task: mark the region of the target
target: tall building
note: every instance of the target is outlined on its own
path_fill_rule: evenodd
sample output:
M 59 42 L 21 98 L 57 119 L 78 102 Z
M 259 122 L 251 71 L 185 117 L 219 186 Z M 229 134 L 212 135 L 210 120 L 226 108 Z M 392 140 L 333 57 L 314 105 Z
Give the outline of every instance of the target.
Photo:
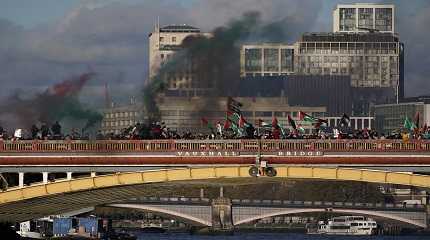
M 350 76 L 353 100 L 353 114 L 358 115 L 365 115 L 369 112 L 371 104 L 394 102 L 398 99 L 403 98 L 404 74 L 403 69 L 404 48 L 397 35 L 390 33 L 306 33 L 295 43 L 290 45 L 284 44 L 263 44 L 243 45 L 241 49 L 241 77 L 262 76 L 295 75 L 308 75 L 312 76 L 319 75 Z
M 384 4 L 362 3 L 356 3 L 354 4 L 338 4 L 333 13 L 333 32 L 367 32 L 372 31 L 395 33 L 395 6 L 392 4 Z
M 167 63 L 167 61 L 172 60 L 174 54 L 180 49 L 184 39 L 191 36 L 203 36 L 210 37 L 211 33 L 202 33 L 199 28 L 194 27 L 187 25 L 170 25 L 162 27 L 156 26 L 154 31 L 149 34 L 149 80 L 151 81 L 159 72 L 161 66 Z M 187 96 L 189 92 L 197 91 L 202 86 L 196 86 L 196 80 L 195 82 L 196 75 L 193 71 L 192 62 L 188 59 L 177 59 L 182 63 L 186 62 L 186 64 L 181 64 L 182 67 L 173 72 L 169 72 L 167 75 L 161 76 L 166 83 L 167 90 L 186 90 Z
M 252 76 L 273 76 L 286 75 L 294 73 L 294 58 L 296 49 L 295 45 L 281 44 L 273 44 L 261 43 L 263 44 L 244 45 L 241 49 L 240 59 L 241 61 L 241 77 Z

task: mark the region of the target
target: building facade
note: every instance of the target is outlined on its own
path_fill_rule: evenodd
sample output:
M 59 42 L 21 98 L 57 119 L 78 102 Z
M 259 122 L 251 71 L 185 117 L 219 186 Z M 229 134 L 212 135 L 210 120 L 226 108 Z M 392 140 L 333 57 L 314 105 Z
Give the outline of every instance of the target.
M 101 124 L 101 128 L 100 130 L 102 134 L 109 134 L 111 133 L 116 134 L 120 134 L 122 130 L 129 127 L 134 125 L 140 121 L 140 122 L 144 120 L 144 115 L 143 106 L 139 104 L 131 104 L 123 106 L 115 107 L 110 107 L 103 110 L 103 119 Z
M 373 31 L 395 33 L 395 6 L 392 4 L 384 4 L 362 3 L 357 3 L 353 4 L 338 4 L 333 13 L 333 32 L 375 32 Z
M 226 117 L 227 103 L 227 97 L 205 98 L 207 97 L 196 97 L 187 99 L 182 97 L 164 97 L 159 103 L 162 119 L 169 128 L 177 130 L 178 132 L 191 131 L 207 132 L 210 130 L 202 123 L 201 118 L 205 118 L 214 125 L 218 122 L 224 123 Z M 279 123 L 284 127 L 288 127 L 288 120 L 287 116 L 289 115 L 305 128 L 305 132 L 311 132 L 312 126 L 300 121 L 298 112 L 303 111 L 316 117 L 326 117 L 326 107 L 310 107 L 290 106 L 286 97 L 238 97 L 234 99 L 244 104 L 241 109 L 242 114 L 247 121 L 257 127 L 259 118 L 260 119 L 271 124 L 273 117 L 276 117 Z
M 404 53 L 404 48 L 397 35 L 390 33 L 304 33 L 298 42 L 291 45 L 285 44 L 263 44 L 243 45 L 241 49 L 241 77 L 290 75 L 311 76 L 349 76 L 352 89 L 351 95 L 353 99 L 353 115 L 368 115 L 371 105 L 376 104 L 395 102 L 404 97 L 404 69 L 403 65 Z
M 151 81 L 156 77 L 161 77 L 166 84 L 167 89 L 175 91 L 179 89 L 184 91 L 186 96 L 195 95 L 195 92 L 201 90 L 202 86 L 198 86 L 196 79 L 196 74 L 193 70 L 193 65 L 191 59 L 183 58 L 175 55 L 178 51 L 182 49 L 182 44 L 185 38 L 196 36 L 201 36 L 210 37 L 211 33 L 202 33 L 199 28 L 194 27 L 187 25 L 170 25 L 162 27 L 156 26 L 154 31 L 149 34 L 149 80 Z M 158 76 L 160 68 L 169 62 L 169 64 L 176 61 L 179 63 L 181 67 L 175 67 L 175 71 L 170 71 L 162 76 Z
M 421 126 L 425 125 L 430 126 L 430 98 L 425 99 L 419 99 L 422 101 L 412 102 L 404 102 L 397 104 L 389 104 L 375 105 L 374 108 L 375 121 L 377 130 L 384 133 L 392 133 L 393 131 L 397 131 L 403 128 L 406 117 L 410 119 L 408 120 L 414 121 L 417 113 L 419 113 L 419 121 Z

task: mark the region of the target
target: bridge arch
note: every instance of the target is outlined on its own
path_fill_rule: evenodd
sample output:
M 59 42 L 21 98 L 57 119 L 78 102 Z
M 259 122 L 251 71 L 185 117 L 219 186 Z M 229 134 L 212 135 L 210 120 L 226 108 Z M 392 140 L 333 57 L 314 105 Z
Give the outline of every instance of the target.
M 412 225 L 423 228 L 426 228 L 427 226 L 424 222 L 420 222 L 415 220 L 408 219 L 403 217 L 392 214 L 382 212 L 366 210 L 342 209 L 330 209 L 330 212 L 337 213 L 355 214 L 379 217 L 387 219 L 394 220 Z M 304 213 L 325 212 L 328 210 L 324 208 L 303 208 L 301 209 L 287 209 L 279 211 L 266 213 L 267 214 L 262 214 L 245 218 L 238 221 L 234 222 L 234 225 L 238 225 L 246 223 L 265 218 L 278 216 L 283 215 L 287 215 Z
M 63 201 L 72 198 L 74 194 L 86 193 L 90 194 L 93 191 L 108 191 L 128 187 L 137 187 L 153 183 L 180 182 L 198 180 L 210 180 L 228 178 L 244 178 L 253 179 L 248 174 L 249 166 L 227 166 L 192 168 L 164 169 L 139 172 L 134 172 L 120 173 L 109 175 L 104 175 L 66 180 L 60 180 L 53 182 L 35 184 L 21 188 L 12 188 L 0 193 L 0 208 L 9 212 L 15 211 L 13 215 L 21 214 L 18 206 L 34 200 L 39 200 L 40 204 L 49 207 L 55 208 L 54 203 L 42 203 L 41 199 L 62 196 Z M 420 187 L 430 188 L 430 176 L 412 174 L 408 173 L 389 172 L 372 170 L 337 168 L 330 168 L 298 166 L 276 166 L 278 174 L 275 178 L 300 179 L 313 179 L 357 181 L 390 184 L 408 185 Z M 93 206 L 94 202 L 90 199 L 85 202 L 80 201 L 73 204 L 79 204 L 80 207 Z M 101 204 L 109 203 L 100 195 Z M 21 215 L 21 219 L 30 219 L 30 215 Z M 71 207 L 68 203 L 64 208 Z M 40 215 L 45 214 L 40 211 Z M 2 216 L 7 217 L 4 213 Z
M 192 215 L 192 213 L 185 211 L 181 211 L 181 209 L 176 208 L 169 208 L 165 206 L 150 205 L 144 204 L 122 204 L 118 203 L 120 204 L 109 204 L 105 206 L 120 208 L 135 209 L 141 210 L 145 210 L 153 212 L 165 214 L 170 216 L 182 219 L 189 222 L 196 223 L 199 225 L 208 226 L 212 226 L 210 206 L 207 206 L 208 210 L 204 215 L 207 215 L 198 217 Z

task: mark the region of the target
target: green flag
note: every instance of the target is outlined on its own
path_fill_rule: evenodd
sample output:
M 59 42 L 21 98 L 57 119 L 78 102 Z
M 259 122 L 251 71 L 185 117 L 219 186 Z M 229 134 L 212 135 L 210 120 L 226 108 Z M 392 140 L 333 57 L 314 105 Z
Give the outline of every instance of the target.
M 406 117 L 404 123 L 404 128 L 408 129 L 409 131 L 413 131 L 416 127 L 414 123 L 411 121 L 410 121 L 408 117 Z

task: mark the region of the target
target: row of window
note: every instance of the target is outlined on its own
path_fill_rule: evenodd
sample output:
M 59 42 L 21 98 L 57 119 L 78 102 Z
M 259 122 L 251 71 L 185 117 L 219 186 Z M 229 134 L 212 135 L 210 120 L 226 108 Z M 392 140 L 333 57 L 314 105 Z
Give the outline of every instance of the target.
M 165 42 L 167 40 L 164 36 L 160 36 L 159 39 L 160 44 L 161 42 Z M 171 42 L 176 42 L 177 40 L 176 36 L 172 36 L 171 38 Z
M 138 122 L 137 121 L 131 120 L 121 120 L 119 121 L 103 121 L 102 123 L 102 127 L 126 127 L 134 125 Z
M 136 117 L 138 116 L 138 112 L 136 111 L 126 111 L 122 112 L 108 113 L 107 114 L 106 112 L 104 118 L 109 119 L 115 118 L 130 117 Z

